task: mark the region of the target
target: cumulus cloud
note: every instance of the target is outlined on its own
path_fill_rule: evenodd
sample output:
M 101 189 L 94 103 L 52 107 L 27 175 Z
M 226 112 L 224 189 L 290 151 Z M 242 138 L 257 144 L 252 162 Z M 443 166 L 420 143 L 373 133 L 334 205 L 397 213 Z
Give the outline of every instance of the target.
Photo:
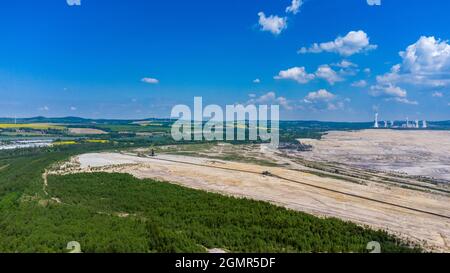
M 315 78 L 315 76 L 316 75 L 307 73 L 305 67 L 294 67 L 289 69 L 281 71 L 280 71 L 278 75 L 274 77 L 274 79 L 281 80 L 293 80 L 299 83 L 303 84 L 307 83 Z
M 257 84 L 261 83 L 261 81 L 258 77 L 257 79 L 253 80 L 253 83 Z
M 404 51 L 399 53 L 403 60 L 400 71 L 401 72 L 409 74 L 418 81 L 425 81 L 426 84 L 441 86 L 450 84 L 450 46 L 447 41 L 442 41 L 433 37 L 428 37 L 422 36 L 416 43 L 411 45 Z
M 42 106 L 44 107 L 40 107 L 39 110 L 42 111 L 49 111 L 50 110 L 48 106 Z
M 81 4 L 81 0 L 66 0 L 67 4 L 70 6 L 80 6 Z
M 358 65 L 346 60 L 343 60 L 339 63 L 335 64 L 335 66 L 342 68 L 358 67 Z
M 443 93 L 441 92 L 437 92 L 437 91 L 433 93 L 432 96 L 432 97 L 436 97 L 441 98 L 443 97 Z
M 415 72 L 421 70 L 434 72 L 443 69 L 450 69 L 450 46 L 447 41 L 443 41 L 439 40 L 434 37 L 428 37 L 422 36 L 416 43 L 409 46 L 404 52 L 400 52 L 400 56 L 402 57 L 404 61 L 403 63 L 409 71 Z
M 313 92 L 308 93 L 302 101 L 303 105 L 301 106 L 305 106 L 309 109 L 315 111 L 326 110 L 333 111 L 337 110 L 341 110 L 345 108 L 345 104 L 343 100 L 338 99 L 336 95 L 330 92 L 325 89 L 320 89 L 320 90 Z
M 367 0 L 367 4 L 371 6 L 380 6 L 381 4 L 381 0 Z
M 291 106 L 289 101 L 284 97 L 277 97 L 276 100 L 277 103 L 283 108 L 287 110 L 293 110 L 293 107 Z
M 300 9 L 303 4 L 303 0 L 292 0 L 292 2 L 290 6 L 286 8 L 286 13 L 290 13 L 297 14 L 300 10 Z
M 390 84 L 388 85 L 375 85 L 371 87 L 370 94 L 371 95 L 375 97 L 380 97 L 384 98 L 385 101 L 392 101 L 404 104 L 415 105 L 416 105 L 420 104 L 416 101 L 411 100 L 407 98 L 407 91 L 401 87 Z
M 353 76 L 357 74 L 359 72 L 358 65 L 347 60 L 342 60 L 340 63 L 332 64 L 332 66 L 341 68 L 340 69 L 339 74 L 342 76 Z
M 371 95 L 377 97 L 385 96 L 392 97 L 396 97 L 405 98 L 407 95 L 407 91 L 397 86 L 391 85 L 383 86 L 379 85 L 375 85 L 371 87 Z
M 70 108 L 71 111 L 75 111 L 78 109 L 76 107 L 72 106 Z
M 279 35 L 283 30 L 287 28 L 287 18 L 285 17 L 280 17 L 275 15 L 271 15 L 267 18 L 263 11 L 258 13 L 259 19 L 259 24 L 261 28 L 261 31 L 268 31 L 275 35 Z
M 337 82 L 343 81 L 344 79 L 339 76 L 329 65 L 320 65 L 315 74 L 316 77 L 319 78 L 326 80 L 329 84 L 333 85 Z
M 141 79 L 142 82 L 150 84 L 158 84 L 159 82 L 159 80 L 154 78 L 144 77 L 146 78 Z
M 314 101 L 328 101 L 333 100 L 336 96 L 325 89 L 321 89 L 315 92 L 311 92 L 305 97 L 305 101 L 311 102 Z
M 388 73 L 377 77 L 377 82 L 392 84 L 405 83 L 431 87 L 442 87 L 450 85 L 450 46 L 447 41 L 442 41 L 433 37 L 428 37 L 422 36 L 417 42 L 407 47 L 405 51 L 398 52 L 402 59 L 402 63 L 394 65 Z
M 365 87 L 369 84 L 367 84 L 367 81 L 363 80 L 358 80 L 360 81 L 356 81 L 351 84 L 352 87 L 356 87 L 361 88 Z
M 341 76 L 346 75 L 353 74 L 350 68 L 346 69 L 342 69 L 338 72 L 334 70 L 330 65 L 326 64 L 319 66 L 315 73 L 308 73 L 304 67 L 293 67 L 286 70 L 280 71 L 278 75 L 273 78 L 279 80 L 292 80 L 298 82 L 296 83 L 305 84 L 315 79 L 322 79 L 326 81 L 331 85 L 333 85 L 337 82 L 340 82 L 346 80 Z
M 339 54 L 343 56 L 350 56 L 359 53 L 365 52 L 376 49 L 377 45 L 370 44 L 370 40 L 367 34 L 364 31 L 361 30 L 357 31 L 350 31 L 347 35 L 343 37 L 339 36 L 333 41 L 321 43 L 315 43 L 308 48 L 303 46 L 299 51 L 299 54 L 328 52 L 335 53 Z
M 419 40 L 407 47 L 405 51 L 399 52 L 402 62 L 391 67 L 390 71 L 382 75 L 376 76 L 377 84 L 370 89 L 375 90 L 375 94 L 378 94 L 380 90 L 384 90 L 383 93 L 392 95 L 396 97 L 395 101 L 415 105 L 419 103 L 415 101 L 411 101 L 407 99 L 406 90 L 398 86 L 409 86 L 413 89 L 420 89 L 432 91 L 437 87 L 446 87 L 450 86 L 450 46 L 447 41 L 443 41 L 434 37 L 429 37 L 421 36 Z M 436 92 L 431 95 L 439 97 L 439 92 Z
M 392 101 L 404 104 L 415 105 L 420 104 L 416 101 L 409 100 L 407 97 L 408 94 L 406 90 L 398 86 L 392 85 L 394 84 L 388 83 L 390 84 L 379 84 L 371 86 L 369 93 L 371 96 L 384 98 L 385 101 Z
M 290 101 L 286 99 L 287 98 L 281 96 L 277 97 L 275 92 L 269 92 L 265 94 L 264 94 L 257 98 L 255 94 L 250 94 L 248 95 L 252 98 L 246 103 L 249 104 L 253 104 L 257 105 L 262 104 L 270 104 L 274 105 L 275 104 L 279 105 L 284 109 L 288 110 L 292 110 L 294 108 L 290 105 Z

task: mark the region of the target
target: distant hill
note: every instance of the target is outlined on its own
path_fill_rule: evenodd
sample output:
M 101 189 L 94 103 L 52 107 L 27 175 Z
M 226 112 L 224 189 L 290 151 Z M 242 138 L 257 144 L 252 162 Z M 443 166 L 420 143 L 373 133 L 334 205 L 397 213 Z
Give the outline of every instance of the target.
M 155 119 L 133 120 L 128 120 L 106 119 L 88 119 L 77 117 L 70 117 L 50 118 L 39 116 L 38 117 L 24 118 L 17 118 L 16 120 L 13 118 L 0 118 L 0 123 L 12 123 L 16 122 L 20 124 L 21 123 L 52 123 L 75 124 L 115 124 L 119 125 L 128 124 L 138 121 L 150 121 L 155 120 L 162 121 L 166 119 Z
M 96 125 L 94 124 L 124 125 L 136 122 L 154 121 L 163 122 L 168 122 L 172 120 L 168 119 L 159 119 L 155 118 L 132 120 L 106 119 L 89 119 L 77 117 L 70 117 L 50 118 L 39 116 L 38 117 L 24 118 L 19 118 L 15 121 L 18 123 L 50 123 L 73 124 Z M 337 122 L 315 121 L 280 121 L 280 127 L 293 127 L 299 129 L 303 128 L 308 129 L 333 130 L 356 130 L 372 128 L 373 126 L 373 122 Z M 445 121 L 436 121 L 428 122 L 429 129 L 444 130 L 450 130 L 450 120 Z M 15 122 L 14 118 L 0 118 L 0 123 L 13 123 Z

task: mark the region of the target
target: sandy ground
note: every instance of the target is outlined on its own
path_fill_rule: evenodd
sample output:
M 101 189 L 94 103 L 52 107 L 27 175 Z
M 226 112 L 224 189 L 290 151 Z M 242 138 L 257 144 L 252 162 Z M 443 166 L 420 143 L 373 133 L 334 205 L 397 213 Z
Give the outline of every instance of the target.
M 107 134 L 107 132 L 98 129 L 86 128 L 69 128 L 69 132 L 72 134 L 87 135 L 94 135 Z
M 328 161 L 349 164 L 354 166 L 385 171 L 390 171 L 404 173 L 409 175 L 424 176 L 440 179 L 444 179 L 450 181 L 450 131 L 416 131 L 394 130 L 363 130 L 361 131 L 331 131 L 320 140 L 304 139 L 300 140 L 302 143 L 312 145 L 313 149 L 309 152 L 304 152 L 300 155 L 308 160 L 319 161 Z
M 255 164 L 239 163 L 176 155 L 160 155 L 154 158 L 146 158 L 117 153 L 91 153 L 81 155 L 73 159 L 58 171 L 54 171 L 53 174 L 62 174 L 70 172 L 81 172 L 100 171 L 129 173 L 139 178 L 152 178 L 167 181 L 188 187 L 235 196 L 249 198 L 266 201 L 292 209 L 309 213 L 319 216 L 334 217 L 377 228 L 386 230 L 393 234 L 420 244 L 429 250 L 450 252 L 450 219 L 428 214 L 330 191 L 330 189 L 427 211 L 450 217 L 450 197 L 406 189 L 399 187 L 388 187 L 382 184 L 373 183 L 362 185 L 288 169 L 281 167 L 263 167 Z M 307 185 L 286 181 L 275 177 L 262 175 L 262 171 L 268 171 L 273 174 L 307 184 Z M 233 170 L 218 169 L 221 167 L 235 169 Z M 234 170 L 242 170 L 256 173 L 241 172 Z M 199 164 L 205 166 L 194 166 L 189 164 Z M 321 189 L 313 186 L 327 188 Z

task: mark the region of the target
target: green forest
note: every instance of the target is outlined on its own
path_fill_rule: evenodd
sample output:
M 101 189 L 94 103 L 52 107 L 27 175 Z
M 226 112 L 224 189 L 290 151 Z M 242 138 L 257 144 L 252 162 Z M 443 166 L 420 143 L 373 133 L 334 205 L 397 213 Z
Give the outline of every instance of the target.
M 233 198 L 186 188 L 165 182 L 137 179 L 129 175 L 100 173 L 59 176 L 49 176 L 47 189 L 49 196 L 58 198 L 62 203 L 55 202 L 43 193 L 42 172 L 53 163 L 67 159 L 72 155 L 95 150 L 105 149 L 105 146 L 88 145 L 0 152 L 0 252 L 66 252 L 67 242 L 79 241 L 83 252 L 137 252 L 141 253 L 162 252 L 206 252 L 208 248 L 220 248 L 234 252 L 366 252 L 366 244 L 371 241 L 381 242 L 383 252 L 417 252 L 421 249 L 408 247 L 404 243 L 382 231 L 376 231 L 336 219 L 322 219 L 306 214 L 289 210 L 263 202 Z M 112 146 L 107 149 L 120 148 Z

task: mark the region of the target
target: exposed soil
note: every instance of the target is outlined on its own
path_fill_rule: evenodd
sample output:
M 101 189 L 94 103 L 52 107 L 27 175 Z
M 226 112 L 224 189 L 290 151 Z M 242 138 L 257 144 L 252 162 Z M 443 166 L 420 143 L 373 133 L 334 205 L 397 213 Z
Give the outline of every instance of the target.
M 143 157 L 132 154 L 110 153 L 92 153 L 78 156 L 61 168 L 51 172 L 51 174 L 62 174 L 78 172 L 95 172 L 99 171 L 129 173 L 139 178 L 150 178 L 168 181 L 188 187 L 229 195 L 266 201 L 292 209 L 326 217 L 335 217 L 379 229 L 384 229 L 391 233 L 419 244 L 431 251 L 450 251 L 448 244 L 450 240 L 450 196 L 437 194 L 378 183 L 357 184 L 340 179 L 312 174 L 286 167 L 267 167 L 254 164 L 233 162 L 197 157 L 163 154 L 156 157 Z

